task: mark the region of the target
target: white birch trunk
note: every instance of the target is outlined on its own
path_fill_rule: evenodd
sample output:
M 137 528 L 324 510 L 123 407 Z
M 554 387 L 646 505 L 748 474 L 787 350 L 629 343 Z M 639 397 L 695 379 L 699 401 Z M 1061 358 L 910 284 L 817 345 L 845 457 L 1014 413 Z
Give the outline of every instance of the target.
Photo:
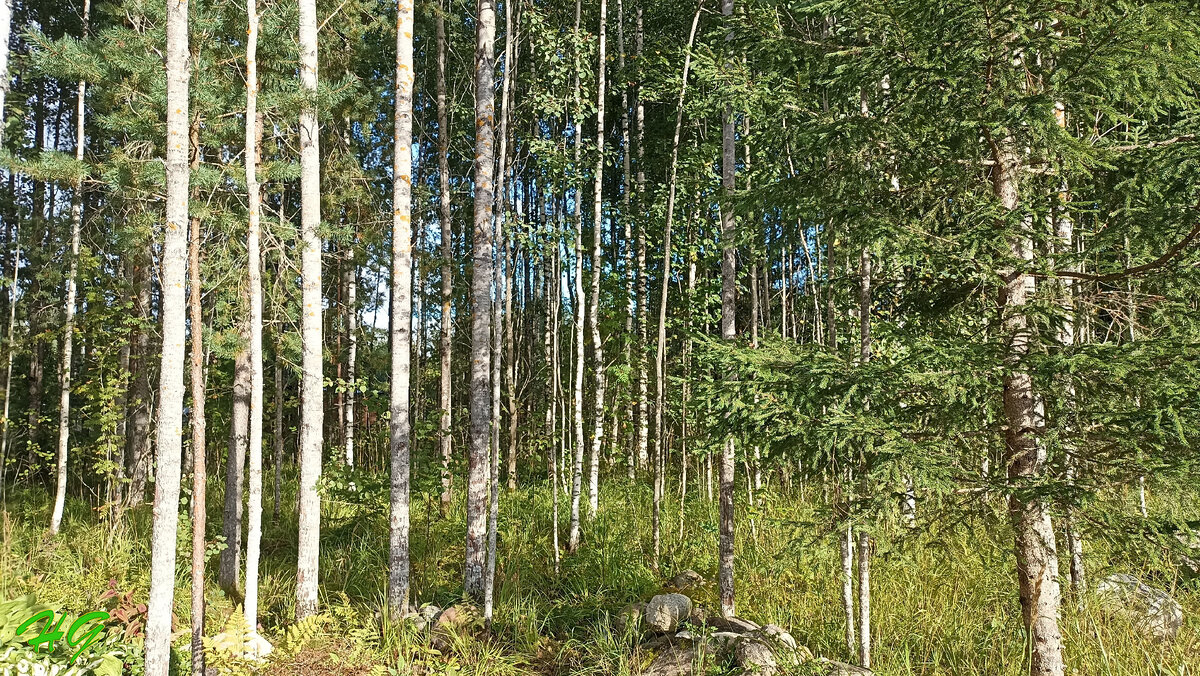
M 722 188 L 726 203 L 721 210 L 721 228 L 722 250 L 721 331 L 723 340 L 736 339 L 736 247 L 732 242 L 735 225 L 733 210 L 729 200 L 735 186 L 736 161 L 734 116 L 730 105 L 726 104 L 722 114 Z M 734 590 L 734 490 L 735 454 L 734 441 L 731 436 L 724 443 L 719 472 L 720 529 L 718 571 L 721 611 L 726 618 L 735 615 Z M 733 0 L 722 0 L 722 15 L 731 18 L 733 11 Z M 731 30 L 726 38 L 727 44 L 731 43 L 733 36 Z
M 439 211 L 442 262 L 441 269 L 440 362 L 440 394 L 439 441 L 441 456 L 441 508 L 444 514 L 451 500 L 452 479 L 449 468 L 452 449 L 452 327 L 451 316 L 453 269 L 452 217 L 449 172 L 449 124 L 446 85 L 447 49 L 445 30 L 445 6 L 439 6 L 436 22 L 437 62 L 436 100 L 438 125 Z
M 321 500 L 316 488 L 321 472 L 324 426 L 322 350 L 323 346 L 321 261 L 322 243 L 318 229 L 320 222 L 320 167 L 318 115 L 315 100 L 318 81 L 316 1 L 299 0 L 299 41 L 301 86 L 309 100 L 300 112 L 299 129 L 301 152 L 301 219 L 300 236 L 302 289 L 301 302 L 302 366 L 301 398 L 302 402 L 299 447 L 298 545 L 296 615 L 297 622 L 316 613 L 318 601 L 318 579 Z
M 259 563 L 262 532 L 262 467 L 264 379 L 263 352 L 263 305 L 261 249 L 261 192 L 257 172 L 261 159 L 261 118 L 257 110 L 257 47 L 259 27 L 257 0 L 247 0 L 248 33 L 246 47 L 245 171 L 248 200 L 248 220 L 247 241 L 249 301 L 249 353 L 250 371 L 248 460 L 247 481 L 248 502 L 247 507 L 246 586 L 243 611 L 250 633 L 257 632 Z
M 50 534 L 55 536 L 59 532 L 65 505 L 70 428 L 70 396 L 72 384 L 72 366 L 78 270 L 82 221 L 82 174 L 74 180 L 71 211 L 71 239 L 65 299 L 62 347 L 62 357 L 59 364 L 60 399 L 56 461 L 57 467 L 56 492 L 50 526 Z M 83 163 L 85 144 L 85 101 L 86 83 L 82 80 L 77 83 L 76 102 L 76 139 L 75 158 L 77 163 Z M 87 38 L 90 9 L 90 0 L 84 0 L 82 19 L 83 25 L 83 39 Z M 9 21 L 6 0 L 0 0 L 0 5 L 5 5 L 6 16 L 0 18 L 7 25 Z M 5 65 L 0 68 L 0 73 L 6 73 L 6 55 Z M 7 41 L 3 49 L 7 53 Z
M 414 0 L 397 0 L 396 107 L 394 125 L 391 320 L 390 452 L 391 456 L 390 535 L 388 606 L 394 617 L 402 616 L 407 610 L 409 595 L 410 543 L 410 387 L 412 300 L 412 231 L 411 222 L 413 89 L 414 85 L 413 54 Z
M 598 40 L 596 162 L 594 174 L 593 227 L 594 237 L 592 259 L 590 314 L 590 327 L 593 346 L 595 389 L 594 422 L 589 474 L 589 515 L 594 518 L 598 509 L 599 462 L 604 436 L 604 408 L 606 392 L 606 376 L 603 345 L 599 328 L 599 302 L 602 267 L 602 245 L 603 205 L 602 198 L 604 165 L 606 73 L 607 0 L 600 0 L 599 36 Z

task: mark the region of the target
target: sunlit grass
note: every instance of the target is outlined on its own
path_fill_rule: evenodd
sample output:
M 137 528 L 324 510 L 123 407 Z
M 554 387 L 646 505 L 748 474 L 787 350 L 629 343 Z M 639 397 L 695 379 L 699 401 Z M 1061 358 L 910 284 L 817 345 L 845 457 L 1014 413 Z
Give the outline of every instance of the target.
M 583 546 L 575 555 L 563 555 L 560 574 L 554 574 L 549 491 L 542 484 L 502 495 L 495 623 L 490 638 L 462 637 L 436 654 L 403 624 L 386 620 L 379 612 L 385 596 L 387 553 L 386 496 L 364 495 L 359 503 L 326 501 L 321 542 L 321 604 L 331 615 L 327 639 L 343 641 L 337 652 L 361 670 L 364 664 L 402 674 L 413 661 L 425 662 L 434 673 L 636 674 L 652 657 L 610 626 L 609 616 L 631 601 L 647 599 L 673 575 L 689 567 L 715 580 L 717 524 L 714 504 L 692 492 L 685 507 L 683 537 L 679 537 L 678 487 L 669 484 L 663 518 L 663 553 L 657 573 L 651 566 L 650 488 L 614 480 L 604 485 L 599 515 L 585 520 Z M 877 544 L 872 563 L 874 663 L 885 674 L 1023 674 L 1024 654 L 1010 533 L 999 505 L 948 527 L 906 530 L 889 521 L 872 525 Z M 737 550 L 737 604 L 741 617 L 782 625 L 816 654 L 852 662 L 845 644 L 836 540 L 813 525 L 821 521 L 811 504 L 798 496 L 764 493 L 755 514 L 755 538 L 745 517 L 739 523 Z M 0 559 L 0 590 L 9 598 L 32 591 L 43 601 L 84 613 L 113 582 L 144 600 L 148 589 L 150 508 L 135 509 L 114 533 L 84 502 L 70 501 L 61 536 L 54 542 L 44 539 L 47 495 L 33 490 L 10 491 Z M 1098 541 L 1088 541 L 1088 563 L 1093 581 L 1112 571 L 1132 572 L 1171 592 L 1184 607 L 1185 624 L 1176 642 L 1164 646 L 1144 640 L 1124 621 L 1106 616 L 1086 597 L 1066 600 L 1062 622 L 1071 674 L 1183 676 L 1200 671 L 1200 588 L 1177 578 L 1167 559 L 1127 552 Z M 435 496 L 415 495 L 412 526 L 414 602 L 447 605 L 460 601 L 464 523 L 461 498 L 442 518 Z M 295 541 L 294 494 L 285 491 L 279 524 L 271 524 L 268 502 L 263 545 L 260 624 L 274 641 L 293 618 Z M 175 609 L 185 627 L 189 606 L 190 521 L 182 519 Z M 215 557 L 210 563 L 208 628 L 217 632 L 233 608 L 215 584 Z M 1192 502 L 1165 494 L 1154 496 L 1153 509 L 1196 519 Z M 220 488 L 215 483 L 210 495 L 209 540 L 220 532 Z M 712 584 L 690 593 L 701 606 L 716 607 Z M 560 538 L 565 541 L 568 503 L 561 502 Z M 362 644 L 347 653 L 345 640 Z

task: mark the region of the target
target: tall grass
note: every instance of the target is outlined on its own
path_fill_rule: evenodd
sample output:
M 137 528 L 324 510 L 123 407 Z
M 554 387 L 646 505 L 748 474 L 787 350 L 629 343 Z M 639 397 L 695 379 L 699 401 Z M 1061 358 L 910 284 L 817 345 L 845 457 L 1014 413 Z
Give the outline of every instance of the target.
M 649 598 L 673 575 L 689 567 L 715 580 L 717 527 L 716 506 L 694 492 L 685 503 L 683 537 L 678 535 L 678 492 L 667 491 L 660 570 L 651 569 L 650 487 L 611 480 L 602 489 L 600 514 L 584 523 L 581 551 L 563 558 L 560 574 L 553 572 L 550 493 L 542 484 L 502 494 L 495 623 L 489 639 L 466 639 L 433 653 L 413 631 L 378 615 L 385 595 L 388 538 L 386 496 L 368 492 L 325 502 L 321 538 L 321 604 L 333 610 L 329 634 L 358 645 L 358 663 L 404 674 L 413 660 L 426 663 L 426 673 L 636 674 L 652 656 L 612 628 L 608 617 L 630 602 Z M 890 522 L 872 524 L 876 542 L 872 574 L 874 656 L 876 669 L 883 674 L 1022 674 L 1026 667 L 1009 529 L 999 502 L 941 528 L 925 527 L 910 532 Z M 816 654 L 847 661 L 836 542 L 824 528 L 818 506 L 796 495 L 767 492 L 758 495 L 754 537 L 745 518 L 739 522 L 736 578 L 739 615 L 760 623 L 779 623 Z M 10 493 L 0 548 L 0 591 L 7 599 L 27 592 L 77 613 L 93 609 L 110 582 L 144 600 L 148 587 L 149 507 L 129 512 L 115 533 L 83 502 L 69 502 L 61 536 L 52 541 L 44 536 L 49 500 L 42 490 L 17 487 Z M 1200 673 L 1200 588 L 1177 577 L 1169 558 L 1125 549 L 1094 538 L 1086 551 L 1093 581 L 1110 572 L 1131 572 L 1169 590 L 1184 607 L 1185 624 L 1177 640 L 1167 646 L 1145 641 L 1127 623 L 1106 615 L 1086 596 L 1065 603 L 1062 625 L 1072 674 L 1174 676 Z M 443 517 L 435 496 L 414 495 L 412 540 L 414 601 L 444 606 L 460 601 L 464 527 L 462 496 Z M 290 624 L 294 611 L 296 533 L 293 495 L 285 491 L 279 522 L 265 524 L 260 598 L 263 633 L 274 640 Z M 190 521 L 182 519 L 176 608 L 184 627 L 189 606 Z M 208 627 L 216 633 L 233 609 L 215 583 L 215 564 L 210 566 Z M 1195 496 L 1157 492 L 1151 509 L 1196 519 Z M 220 531 L 221 486 L 212 484 L 209 540 Z M 710 583 L 692 593 L 697 603 L 714 609 L 716 589 Z M 281 663 L 273 673 L 294 673 Z

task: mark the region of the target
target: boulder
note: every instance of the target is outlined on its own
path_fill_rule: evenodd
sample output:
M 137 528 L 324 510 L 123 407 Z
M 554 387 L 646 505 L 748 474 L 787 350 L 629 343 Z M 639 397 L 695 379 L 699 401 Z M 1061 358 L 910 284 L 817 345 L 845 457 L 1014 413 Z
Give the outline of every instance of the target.
M 648 667 L 642 672 L 642 676 L 693 676 L 694 649 L 688 641 L 669 644 L 658 652 Z
M 697 627 L 702 627 L 707 625 L 710 614 L 706 609 L 698 605 L 694 605 L 687 619 L 687 622 Z
M 695 571 L 689 569 L 680 573 L 671 579 L 669 585 L 672 588 L 679 591 L 684 591 L 698 587 L 705 583 L 705 579 Z
M 658 633 L 671 633 L 677 630 L 681 622 L 689 616 L 692 609 L 691 599 L 684 595 L 676 593 L 658 595 L 652 598 L 646 607 L 643 621 L 648 630 Z
M 1104 611 L 1125 617 L 1149 638 L 1158 641 L 1172 641 L 1182 625 L 1183 618 L 1181 605 L 1164 591 L 1148 586 L 1132 575 L 1114 574 L 1103 579 L 1096 587 L 1096 595 Z
M 788 632 L 778 625 L 773 624 L 769 624 L 760 629 L 756 634 L 776 645 L 794 651 L 798 650 L 798 644 L 794 638 Z
M 706 618 L 706 624 L 710 627 L 718 631 L 729 632 L 740 634 L 745 634 L 762 628 L 753 622 L 739 618 L 724 618 L 718 615 L 713 615 Z
M 613 626 L 619 632 L 631 631 L 636 632 L 640 630 L 645 612 L 646 608 L 646 603 L 636 602 L 627 605 L 613 617 Z
M 732 649 L 742 637 L 744 635 L 738 633 L 721 631 L 716 631 L 709 635 L 710 641 L 716 652 L 724 652 Z
M 737 641 L 734 651 L 734 657 L 737 664 L 746 676 L 774 676 L 779 669 L 779 665 L 771 648 L 762 640 L 751 638 L 743 638 Z

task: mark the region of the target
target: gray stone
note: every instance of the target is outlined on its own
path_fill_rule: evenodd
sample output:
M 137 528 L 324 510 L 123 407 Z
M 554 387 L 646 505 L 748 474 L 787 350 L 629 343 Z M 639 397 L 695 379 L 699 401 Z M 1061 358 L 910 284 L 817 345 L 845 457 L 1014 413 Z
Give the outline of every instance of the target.
M 689 642 L 671 643 L 659 651 L 648 667 L 642 672 L 642 676 L 693 676 L 694 649 Z
M 756 633 L 764 638 L 768 639 L 772 642 L 794 651 L 798 650 L 798 645 L 795 639 L 788 632 L 778 625 L 772 624 L 768 624 Z
M 779 665 L 771 648 L 763 641 L 751 638 L 744 638 L 737 641 L 734 653 L 735 660 L 746 676 L 773 676 L 779 670 Z
M 648 630 L 658 633 L 671 633 L 677 630 L 681 622 L 690 615 L 692 607 L 691 601 L 687 596 L 675 593 L 658 595 L 652 598 L 646 607 L 643 621 Z
M 1148 637 L 1157 641 L 1172 641 L 1177 634 L 1183 622 L 1182 607 L 1167 593 L 1142 583 L 1137 577 L 1125 574 L 1114 574 L 1103 579 L 1096 587 L 1096 596 L 1105 612 L 1124 617 Z
M 669 586 L 679 591 L 683 591 L 699 587 L 705 583 L 705 579 L 701 575 L 694 571 L 689 569 L 682 572 L 671 579 Z
M 714 615 L 706 618 L 706 624 L 714 629 L 718 631 L 731 632 L 739 634 L 745 634 L 762 628 L 753 622 L 739 618 L 724 618 L 718 615 Z
M 1185 578 L 1191 579 L 1200 578 L 1200 533 L 1179 532 L 1175 537 L 1188 553 L 1178 555 L 1178 564 L 1181 572 Z

